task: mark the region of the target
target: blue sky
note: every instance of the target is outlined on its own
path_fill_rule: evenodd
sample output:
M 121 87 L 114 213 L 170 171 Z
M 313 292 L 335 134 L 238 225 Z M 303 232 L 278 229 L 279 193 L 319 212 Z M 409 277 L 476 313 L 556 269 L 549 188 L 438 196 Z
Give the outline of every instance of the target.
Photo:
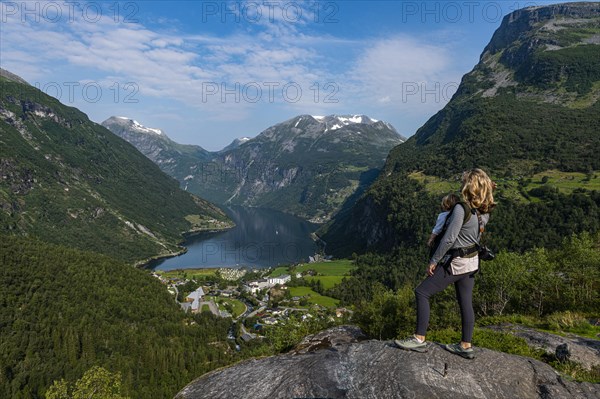
M 456 89 L 462 76 L 472 69 L 503 17 L 516 9 L 554 3 L 545 1 L 259 1 L 142 1 L 115 2 L 61 1 L 2 1 L 0 11 L 0 66 L 17 74 L 64 103 L 80 109 L 98 123 L 113 115 L 132 117 L 147 126 L 161 128 L 175 141 L 200 145 L 209 150 L 219 150 L 237 137 L 255 136 L 268 127 L 297 115 L 363 114 L 392 123 L 401 134 L 409 137 L 431 116 L 445 105 Z

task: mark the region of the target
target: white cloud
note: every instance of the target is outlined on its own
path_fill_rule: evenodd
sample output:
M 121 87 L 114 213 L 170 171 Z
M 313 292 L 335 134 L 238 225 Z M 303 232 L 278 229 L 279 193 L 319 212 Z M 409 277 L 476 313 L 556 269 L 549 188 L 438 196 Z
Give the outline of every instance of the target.
M 422 91 L 438 82 L 443 85 L 460 77 L 451 70 L 455 62 L 448 48 L 406 36 L 359 40 L 310 33 L 306 28 L 313 16 L 308 6 L 303 6 L 301 19 L 291 23 L 280 9 L 274 10 L 273 19 L 264 14 L 259 23 L 249 26 L 247 30 L 220 37 L 207 34 L 190 34 L 174 31 L 172 21 L 166 27 L 146 26 L 136 23 L 116 22 L 108 15 L 93 24 L 80 18 L 68 23 L 21 21 L 18 17 L 11 17 L 2 25 L 2 65 L 27 79 L 74 80 L 69 74 L 75 72 L 81 82 L 87 79 L 96 81 L 104 88 L 133 81 L 139 88 L 139 96 L 158 101 L 176 101 L 183 105 L 182 110 L 194 109 L 204 120 L 221 121 L 246 121 L 261 107 L 277 105 L 279 110 L 302 113 L 362 113 L 371 110 L 409 108 L 425 114 L 442 107 L 446 100 L 422 102 L 422 93 L 406 95 L 407 85 Z M 254 97 L 257 86 L 261 89 L 260 101 L 247 101 Z M 297 87 L 303 91 L 298 101 L 292 101 Z M 223 88 L 237 92 L 223 97 L 221 92 Z M 207 94 L 207 88 L 219 90 L 214 94 Z M 338 56 L 331 58 L 330 50 L 335 50 Z M 287 83 L 289 92 L 281 91 Z
M 441 90 L 445 86 L 456 82 L 456 76 L 451 70 L 453 63 L 452 56 L 445 47 L 424 43 L 410 37 L 402 36 L 375 42 L 357 61 L 348 80 L 354 83 L 353 91 L 383 103 L 422 104 L 430 99 L 436 103 L 436 97 L 439 93 L 437 102 L 443 101 Z

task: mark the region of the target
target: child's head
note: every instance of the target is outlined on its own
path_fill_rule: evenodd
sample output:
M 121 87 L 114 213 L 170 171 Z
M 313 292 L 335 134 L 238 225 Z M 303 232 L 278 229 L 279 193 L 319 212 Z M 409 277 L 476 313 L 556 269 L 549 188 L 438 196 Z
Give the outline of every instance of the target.
M 448 211 L 453 208 L 453 206 L 460 202 L 460 199 L 457 194 L 451 193 L 445 196 L 444 196 L 441 203 L 441 207 L 443 211 Z

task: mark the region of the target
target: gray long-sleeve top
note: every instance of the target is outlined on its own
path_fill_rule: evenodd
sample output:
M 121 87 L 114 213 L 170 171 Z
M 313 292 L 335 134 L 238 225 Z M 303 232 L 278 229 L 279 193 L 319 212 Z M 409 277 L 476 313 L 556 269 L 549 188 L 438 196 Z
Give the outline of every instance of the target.
M 463 206 L 457 203 L 449 216 L 448 227 L 441 240 L 439 245 L 431 259 L 430 264 L 437 264 L 444 256 L 449 249 L 458 248 L 468 247 L 478 243 L 479 229 L 478 217 L 473 213 L 467 222 L 463 224 L 465 213 Z M 489 214 L 481 214 L 482 223 L 485 227 L 489 219 Z

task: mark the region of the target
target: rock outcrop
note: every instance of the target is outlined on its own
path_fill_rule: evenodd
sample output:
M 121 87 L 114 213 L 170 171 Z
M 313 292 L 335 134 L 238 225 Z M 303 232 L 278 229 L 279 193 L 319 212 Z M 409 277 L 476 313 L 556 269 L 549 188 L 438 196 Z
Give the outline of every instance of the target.
M 596 366 L 600 366 L 600 341 L 574 335 L 568 336 L 561 336 L 533 329 L 528 327 L 510 324 L 495 326 L 489 326 L 488 328 L 498 331 L 510 333 L 518 337 L 525 339 L 530 346 L 542 349 L 547 353 L 551 355 L 555 355 L 559 360 L 570 360 L 580 364 L 585 368 L 590 369 Z
M 533 359 L 477 348 L 475 360 L 467 360 L 445 351 L 440 345 L 432 344 L 427 354 L 400 350 L 390 342 L 373 340 L 360 340 L 365 337 L 356 327 L 344 326 L 328 330 L 306 339 L 292 352 L 282 355 L 245 361 L 231 367 L 211 372 L 199 378 L 187 386 L 177 395 L 175 399 L 226 398 L 270 398 L 494 398 L 600 398 L 600 385 L 570 382 L 565 380 L 549 366 Z

